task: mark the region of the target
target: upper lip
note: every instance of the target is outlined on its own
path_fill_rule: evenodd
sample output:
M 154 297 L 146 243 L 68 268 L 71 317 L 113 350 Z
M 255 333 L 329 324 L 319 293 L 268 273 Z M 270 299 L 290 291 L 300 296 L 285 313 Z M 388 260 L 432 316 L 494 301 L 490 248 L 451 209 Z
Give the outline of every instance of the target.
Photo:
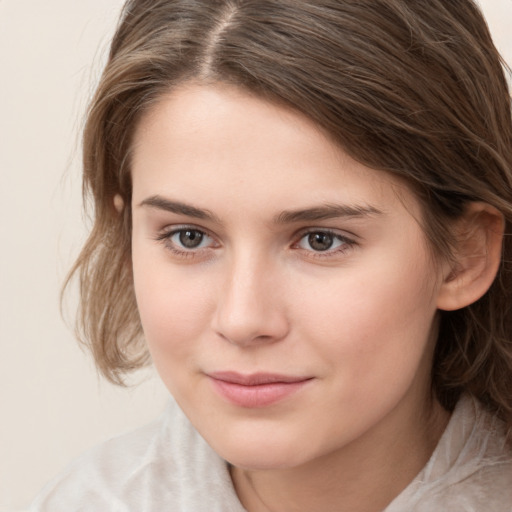
M 253 386 L 277 383 L 292 383 L 305 381 L 311 379 L 311 377 L 282 375 L 280 374 L 260 372 L 251 374 L 243 374 L 231 371 L 222 371 L 209 373 L 208 376 L 214 379 L 234 384 L 249 386 Z

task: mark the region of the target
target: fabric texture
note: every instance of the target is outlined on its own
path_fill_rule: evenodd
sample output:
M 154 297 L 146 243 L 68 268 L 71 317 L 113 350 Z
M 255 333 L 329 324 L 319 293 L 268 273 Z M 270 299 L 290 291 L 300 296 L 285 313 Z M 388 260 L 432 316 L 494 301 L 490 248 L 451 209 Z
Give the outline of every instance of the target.
M 176 404 L 172 402 L 159 420 L 132 433 L 114 438 L 85 454 L 45 487 L 31 507 L 31 512 L 244 512 L 231 482 L 227 465 L 207 444 L 192 426 Z M 484 410 L 475 399 L 464 397 L 458 404 L 446 429 L 428 463 L 408 487 L 386 508 L 384 512 L 512 512 L 512 453 L 505 443 L 505 433 L 503 424 Z

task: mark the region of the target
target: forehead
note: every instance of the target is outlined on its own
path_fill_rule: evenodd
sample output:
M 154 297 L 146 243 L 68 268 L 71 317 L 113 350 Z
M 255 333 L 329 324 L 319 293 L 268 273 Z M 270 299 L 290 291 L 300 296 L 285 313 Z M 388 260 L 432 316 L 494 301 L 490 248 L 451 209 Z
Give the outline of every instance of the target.
M 165 96 L 142 118 L 135 133 L 132 166 L 135 202 L 155 194 L 190 198 L 218 209 L 231 205 L 262 212 L 263 206 L 272 204 L 277 207 L 285 201 L 288 208 L 304 207 L 304 202 L 315 203 L 326 202 L 368 204 L 384 211 L 407 203 L 407 209 L 418 210 L 413 193 L 399 179 L 382 171 L 371 169 L 354 160 L 337 145 L 309 118 L 293 110 L 261 99 L 235 87 L 224 85 L 207 86 L 185 85 Z

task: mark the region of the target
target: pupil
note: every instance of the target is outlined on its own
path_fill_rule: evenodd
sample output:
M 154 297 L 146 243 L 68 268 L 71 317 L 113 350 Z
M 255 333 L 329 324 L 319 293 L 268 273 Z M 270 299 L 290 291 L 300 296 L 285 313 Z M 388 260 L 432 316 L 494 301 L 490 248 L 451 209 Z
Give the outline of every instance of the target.
M 331 248 L 333 244 L 333 236 L 328 233 L 314 233 L 309 235 L 308 240 L 309 244 L 314 250 L 321 251 L 325 251 Z
M 180 233 L 179 239 L 181 244 L 185 247 L 192 249 L 198 247 L 201 243 L 203 238 L 203 234 L 201 232 L 193 230 L 185 230 Z

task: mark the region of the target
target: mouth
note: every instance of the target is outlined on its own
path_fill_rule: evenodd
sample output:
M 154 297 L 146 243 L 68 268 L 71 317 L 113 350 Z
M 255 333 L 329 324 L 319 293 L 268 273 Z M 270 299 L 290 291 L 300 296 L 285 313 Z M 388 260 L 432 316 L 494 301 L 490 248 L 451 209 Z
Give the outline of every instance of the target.
M 207 374 L 214 390 L 224 399 L 231 403 L 240 407 L 249 408 L 259 408 L 269 406 L 290 397 L 300 390 L 314 379 L 310 377 L 282 375 L 269 373 L 258 373 L 246 375 L 235 372 L 215 372 Z

